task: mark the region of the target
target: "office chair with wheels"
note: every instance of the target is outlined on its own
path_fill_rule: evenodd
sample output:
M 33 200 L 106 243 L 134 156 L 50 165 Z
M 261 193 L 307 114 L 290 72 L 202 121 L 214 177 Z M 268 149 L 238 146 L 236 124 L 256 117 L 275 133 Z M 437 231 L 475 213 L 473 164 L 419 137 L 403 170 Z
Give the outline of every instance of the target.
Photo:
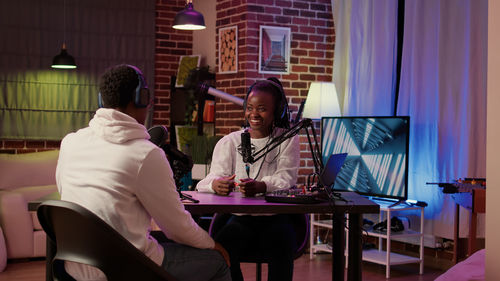
M 60 200 L 50 200 L 42 203 L 37 210 L 37 215 L 42 227 L 57 248 L 55 257 L 51 260 L 54 280 L 74 280 L 64 269 L 64 261 L 71 261 L 86 264 L 100 269 L 106 276 L 108 281 L 121 280 L 155 280 L 168 281 L 176 279 L 159 266 L 127 240 L 113 228 L 93 213 L 77 204 Z
M 308 214 L 292 214 L 292 219 L 296 235 L 297 249 L 294 255 L 294 260 L 301 256 L 304 252 L 306 248 L 309 238 L 310 223 Z M 241 262 L 250 263 L 256 263 L 256 280 L 261 281 L 262 263 L 269 263 L 269 259 L 265 256 L 257 251 L 257 248 L 256 251 L 247 253 L 241 258 Z M 212 221 L 209 228 L 209 234 L 214 238 L 218 232 L 227 222 L 231 216 L 231 214 L 221 214 L 217 213 L 213 215 Z

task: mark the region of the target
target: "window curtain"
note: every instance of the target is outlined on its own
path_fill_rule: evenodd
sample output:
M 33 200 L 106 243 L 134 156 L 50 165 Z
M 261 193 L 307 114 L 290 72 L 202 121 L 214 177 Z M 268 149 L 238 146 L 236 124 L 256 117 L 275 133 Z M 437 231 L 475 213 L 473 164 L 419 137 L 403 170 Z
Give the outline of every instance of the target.
M 462 177 L 485 177 L 486 117 L 486 49 L 487 27 L 487 0 L 405 0 L 403 49 L 397 114 L 411 116 L 408 189 L 410 199 L 426 201 L 429 205 L 426 209 L 426 232 L 445 238 L 453 238 L 454 203 L 449 195 L 444 195 L 437 186 L 426 185 L 426 182 L 441 181 L 448 182 Z M 396 35 L 397 1 L 333 0 L 336 36 L 333 79 L 336 84 L 345 116 L 366 115 L 392 115 L 395 98 Z M 461 237 L 467 232 L 467 220 L 462 220 Z M 480 235 L 485 230 L 481 219 L 478 226 Z M 467 217 L 463 212 L 462 218 Z
M 155 1 L 113 0 L 102 1 L 96 0 L 79 1 L 75 0 L 19 0 L 19 1 L 0 1 L 0 33 L 2 37 L 0 43 L 0 139 L 11 139 L 59 140 L 68 133 L 86 126 L 97 108 L 98 79 L 106 68 L 122 63 L 133 64 L 143 70 L 152 91 L 154 87 L 155 17 Z M 51 69 L 52 58 L 59 53 L 63 42 L 66 42 L 68 53 L 75 58 L 78 68 L 74 70 Z
M 409 184 L 411 197 L 430 203 L 426 211 L 426 217 L 431 218 L 433 233 L 441 237 L 452 238 L 455 203 L 449 195 L 444 195 L 437 187 L 424 184 L 433 181 L 451 182 L 455 179 L 469 177 L 486 177 L 486 87 L 487 47 L 487 0 L 406 0 L 405 5 L 405 22 L 401 76 L 400 94 L 398 114 L 410 115 L 412 119 L 410 150 L 410 167 Z M 461 236 L 465 237 L 468 229 L 467 213 L 462 210 L 461 217 Z M 480 217 L 478 228 L 480 237 L 484 235 L 484 217 Z
M 360 0 L 340 0 L 333 1 L 336 36 L 333 72 L 333 77 L 342 107 L 343 116 L 392 115 L 395 99 L 394 94 L 396 78 L 397 14 L 397 0 L 382 0 L 378 1 Z

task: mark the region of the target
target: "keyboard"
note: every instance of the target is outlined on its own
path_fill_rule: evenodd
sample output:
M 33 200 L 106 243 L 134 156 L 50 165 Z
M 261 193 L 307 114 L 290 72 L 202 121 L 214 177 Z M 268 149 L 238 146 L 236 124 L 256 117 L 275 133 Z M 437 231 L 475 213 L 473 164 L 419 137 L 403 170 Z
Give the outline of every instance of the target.
M 281 189 L 266 193 L 265 198 L 266 202 L 281 203 L 306 204 L 314 204 L 328 201 L 328 195 L 323 191 L 314 191 L 312 192 L 297 188 L 291 188 L 289 189 Z

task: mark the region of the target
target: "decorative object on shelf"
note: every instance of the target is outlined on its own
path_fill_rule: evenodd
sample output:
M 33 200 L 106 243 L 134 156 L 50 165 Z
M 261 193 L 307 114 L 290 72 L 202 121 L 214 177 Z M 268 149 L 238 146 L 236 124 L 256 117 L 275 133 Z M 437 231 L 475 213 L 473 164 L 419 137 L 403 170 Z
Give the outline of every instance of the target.
M 309 90 L 304 107 L 303 118 L 320 119 L 324 116 L 341 116 L 341 113 L 339 101 L 335 85 L 333 82 L 312 82 L 309 88 Z
M 190 71 L 199 67 L 201 56 L 199 55 L 191 55 L 187 56 L 182 56 L 180 57 L 178 70 L 177 72 L 176 87 L 183 87 L 190 72 Z
M 205 102 L 203 114 L 203 121 L 206 122 L 214 122 L 215 120 L 215 101 L 213 100 L 206 100 Z
M 193 138 L 193 137 L 197 135 L 197 127 L 189 125 L 176 125 L 175 127 L 176 141 L 177 145 L 177 149 L 181 151 L 186 154 L 189 154 L 189 144 Z
M 77 68 L 74 57 L 67 52 L 66 45 L 66 1 L 64 0 L 63 5 L 63 41 L 62 48 L 60 54 L 56 55 L 53 59 L 51 67 L 53 68 L 60 69 L 73 69 Z
M 221 136 L 207 135 L 199 136 L 197 135 L 192 138 L 191 143 L 191 153 L 193 160 L 193 164 L 210 164 L 213 150 L 217 142 L 220 140 Z
M 190 70 L 189 74 L 187 76 L 183 85 L 186 92 L 185 98 L 186 98 L 185 120 L 184 121 L 186 125 L 191 125 L 195 123 L 197 119 L 198 111 L 199 95 L 198 90 L 200 82 L 213 81 L 215 80 L 215 74 L 210 72 L 208 65 L 203 67 L 198 67 Z M 213 122 L 215 113 L 215 104 L 213 100 L 212 107 L 210 107 L 210 103 L 205 103 L 203 112 L 204 122 Z M 208 119 L 212 119 L 212 121 L 205 120 L 205 116 Z
M 198 135 L 197 127 L 190 125 L 175 125 L 175 131 L 176 137 L 177 149 L 193 157 L 191 149 L 193 143 L 193 139 Z M 207 137 L 214 136 L 214 124 L 206 123 L 203 128 L 203 136 L 199 137 Z
M 259 47 L 259 61 L 258 72 L 261 73 L 288 74 L 290 71 L 290 39 L 291 29 L 287 27 L 260 26 Z
M 206 28 L 203 15 L 199 12 L 194 9 L 192 2 L 192 0 L 187 0 L 185 8 L 178 13 L 176 15 L 174 19 L 173 28 L 181 30 L 201 30 Z
M 237 73 L 238 69 L 238 26 L 230 26 L 230 27 L 219 28 L 219 73 Z

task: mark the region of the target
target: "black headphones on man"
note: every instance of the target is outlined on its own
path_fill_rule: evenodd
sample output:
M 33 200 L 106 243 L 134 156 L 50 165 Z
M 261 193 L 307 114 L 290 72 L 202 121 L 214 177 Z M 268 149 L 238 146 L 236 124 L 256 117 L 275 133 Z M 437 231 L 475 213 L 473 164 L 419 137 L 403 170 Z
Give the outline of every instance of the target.
M 265 80 L 259 80 L 252 84 L 248 90 L 245 97 L 243 106 L 245 112 L 246 110 L 248 97 L 251 92 L 256 84 L 260 82 L 264 82 L 272 86 L 276 89 L 279 94 L 278 101 L 277 99 L 278 106 L 274 113 L 274 126 L 282 128 L 289 128 L 289 119 L 290 117 L 288 103 L 282 86 L 278 79 L 273 77 L 271 77 Z
M 140 108 L 144 108 L 148 106 L 151 100 L 151 95 L 148 86 L 142 73 L 138 68 L 132 65 L 128 65 L 126 66 L 134 70 L 137 75 L 138 79 L 138 84 L 135 90 L 134 99 L 134 103 L 136 107 Z M 98 102 L 99 108 L 100 108 L 104 107 L 101 94 L 99 91 L 98 98 Z

